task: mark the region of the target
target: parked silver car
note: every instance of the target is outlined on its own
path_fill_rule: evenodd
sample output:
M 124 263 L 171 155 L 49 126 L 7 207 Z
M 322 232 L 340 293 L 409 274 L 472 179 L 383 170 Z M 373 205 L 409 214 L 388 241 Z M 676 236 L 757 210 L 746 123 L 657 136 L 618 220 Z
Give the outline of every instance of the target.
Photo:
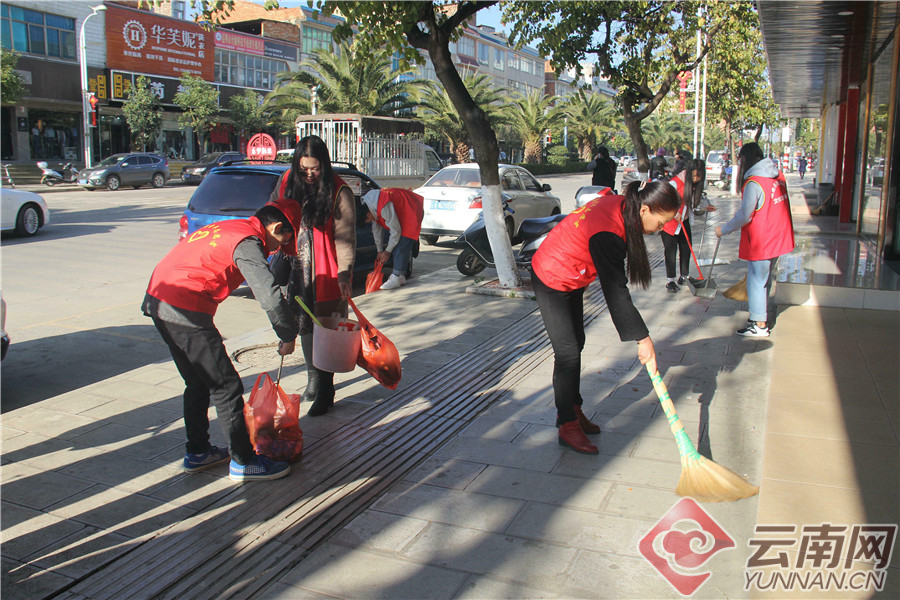
M 170 173 L 167 159 L 156 154 L 144 153 L 122 153 L 113 155 L 103 160 L 95 167 L 82 169 L 77 175 L 77 184 L 85 189 L 92 190 L 105 187 L 111 191 L 118 190 L 121 186 L 126 185 L 138 188 L 144 185 L 151 185 L 155 188 L 161 188 L 170 177 Z

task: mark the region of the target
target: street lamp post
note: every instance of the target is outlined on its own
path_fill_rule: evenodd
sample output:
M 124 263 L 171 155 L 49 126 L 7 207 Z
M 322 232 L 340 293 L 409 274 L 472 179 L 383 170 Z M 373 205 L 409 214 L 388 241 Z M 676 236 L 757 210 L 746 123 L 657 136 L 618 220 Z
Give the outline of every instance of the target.
M 87 15 L 82 23 L 79 38 L 79 55 L 81 74 L 81 87 L 83 122 L 83 144 L 85 167 L 87 168 L 92 166 L 90 105 L 89 104 L 88 75 L 86 57 L 86 25 L 88 20 L 93 16 L 106 10 L 106 5 L 99 5 L 101 6 L 91 7 L 93 12 L 89 15 Z

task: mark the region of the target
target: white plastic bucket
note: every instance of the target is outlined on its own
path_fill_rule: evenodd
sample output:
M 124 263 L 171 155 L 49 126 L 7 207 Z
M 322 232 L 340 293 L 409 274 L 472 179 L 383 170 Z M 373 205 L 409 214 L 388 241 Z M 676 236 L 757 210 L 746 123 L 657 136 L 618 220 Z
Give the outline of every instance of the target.
M 358 322 L 351 319 L 335 317 L 320 317 L 321 326 L 313 324 L 313 365 L 318 369 L 329 372 L 351 372 L 355 367 L 361 345 L 360 328 Z

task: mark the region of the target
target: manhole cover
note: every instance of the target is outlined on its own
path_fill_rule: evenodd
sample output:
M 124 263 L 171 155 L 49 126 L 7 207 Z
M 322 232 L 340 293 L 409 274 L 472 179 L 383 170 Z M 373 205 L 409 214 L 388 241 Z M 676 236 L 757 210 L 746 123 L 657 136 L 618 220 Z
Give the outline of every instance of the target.
M 277 368 L 280 362 L 280 357 L 277 353 L 277 343 L 270 344 L 260 344 L 239 349 L 232 353 L 231 358 L 238 364 L 262 368 L 264 370 L 271 370 Z M 298 341 L 294 354 L 284 356 L 284 367 L 302 366 L 305 365 Z

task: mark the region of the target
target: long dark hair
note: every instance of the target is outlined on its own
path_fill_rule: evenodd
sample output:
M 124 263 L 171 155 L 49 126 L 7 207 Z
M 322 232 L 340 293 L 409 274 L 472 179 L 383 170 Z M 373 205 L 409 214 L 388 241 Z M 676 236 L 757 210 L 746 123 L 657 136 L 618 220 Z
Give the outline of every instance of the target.
M 687 161 L 686 170 L 684 196 L 684 202 L 694 208 L 699 207 L 705 185 L 706 177 L 706 165 L 704 160 L 700 159 Z M 701 176 L 699 183 L 694 183 L 693 178 L 693 173 L 698 170 Z
M 626 233 L 625 243 L 626 247 L 627 273 L 629 281 L 636 283 L 647 289 L 651 281 L 651 270 L 645 244 L 643 226 L 640 214 L 641 205 L 646 205 L 652 213 L 675 212 L 681 204 L 677 192 L 667 181 L 651 181 L 642 186 L 642 182 L 636 181 L 629 184 L 626 189 L 622 208 Z
M 743 145 L 738 155 L 738 169 L 737 180 L 742 189 L 747 177 L 746 174 L 751 168 L 765 157 L 761 149 L 758 144 L 754 142 L 750 142 Z
M 325 226 L 333 211 L 334 197 L 333 171 L 327 146 L 323 140 L 317 136 L 312 135 L 302 138 L 297 144 L 293 153 L 291 173 L 286 186 L 285 195 L 297 201 L 301 209 L 301 224 L 307 228 L 316 227 L 321 229 Z M 313 158 L 319 161 L 321 169 L 317 183 L 312 185 L 305 184 L 299 162 L 302 157 Z

